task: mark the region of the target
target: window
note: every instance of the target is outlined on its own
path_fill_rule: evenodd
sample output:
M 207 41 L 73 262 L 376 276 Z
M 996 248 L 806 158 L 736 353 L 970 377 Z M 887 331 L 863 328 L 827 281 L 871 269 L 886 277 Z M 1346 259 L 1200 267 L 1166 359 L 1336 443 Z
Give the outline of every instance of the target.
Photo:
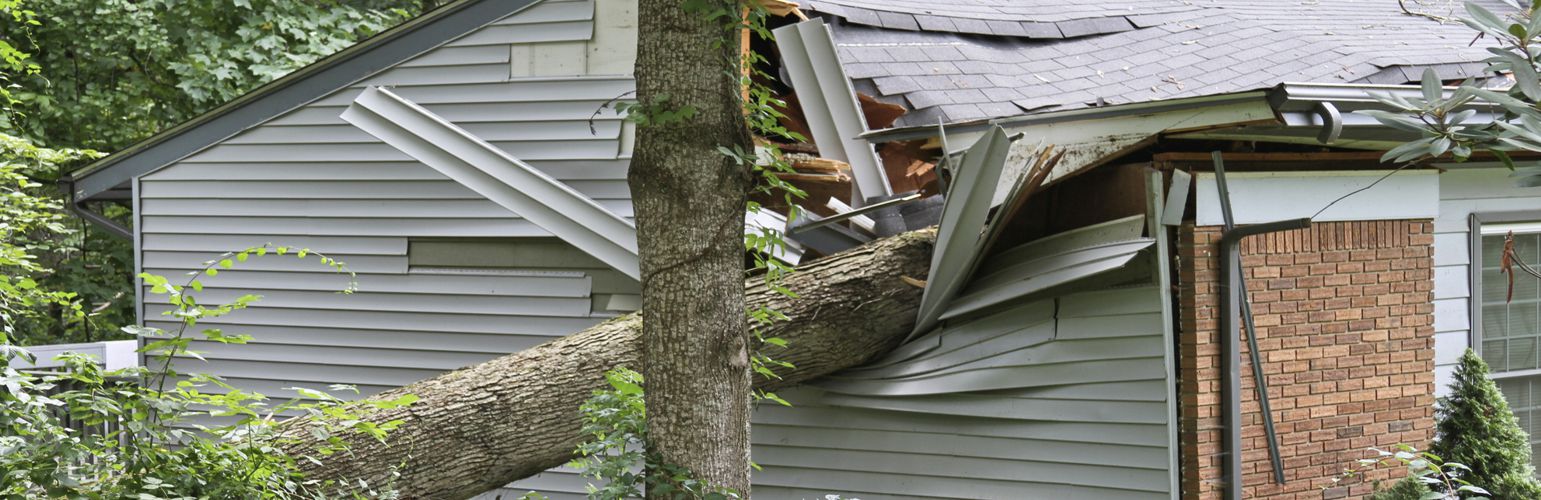
M 1499 271 L 1507 233 L 1513 231 L 1516 258 L 1534 267 L 1541 267 L 1541 223 L 1478 223 L 1481 234 L 1479 243 L 1480 259 L 1473 262 L 1481 271 L 1476 273 L 1473 314 L 1482 357 L 1490 365 L 1492 378 L 1497 382 L 1522 427 L 1530 434 L 1533 456 L 1541 457 L 1541 281 L 1521 273 L 1515 277 L 1510 301 L 1509 277 Z

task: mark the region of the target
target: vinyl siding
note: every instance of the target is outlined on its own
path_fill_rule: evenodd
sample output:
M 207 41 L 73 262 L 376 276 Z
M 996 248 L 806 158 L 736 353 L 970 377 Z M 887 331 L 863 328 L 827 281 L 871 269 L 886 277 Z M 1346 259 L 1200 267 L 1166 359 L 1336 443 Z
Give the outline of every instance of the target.
M 794 406 L 761 405 L 755 416 L 754 458 L 764 469 L 755 473 L 755 495 L 770 498 L 818 498 L 833 493 L 868 499 L 971 498 L 1168 498 L 1172 470 L 1169 435 L 1172 416 L 1167 408 L 1167 377 L 1160 296 L 1156 287 L 1142 286 L 1071 294 L 1015 306 L 959 324 L 946 325 L 942 338 L 919 349 L 899 350 L 887 360 L 784 395 Z
M 1439 217 L 1435 220 L 1434 261 L 1434 302 L 1436 382 L 1438 395 L 1445 395 L 1459 357 L 1469 345 L 1471 332 L 1470 325 L 1470 215 L 1475 214 L 1534 211 L 1541 210 L 1541 193 L 1534 189 L 1517 187 L 1508 176 L 1509 172 L 1501 168 L 1454 168 L 1440 175 L 1440 198 Z
M 222 252 L 268 243 L 315 250 L 345 262 L 357 275 L 357 293 L 338 294 L 349 278 L 315 261 L 285 257 L 259 257 L 202 280 L 201 303 L 220 303 L 250 292 L 264 297 L 250 308 L 199 325 L 254 337 L 250 345 L 233 346 L 197 340 L 192 347 L 208 360 L 178 359 L 178 370 L 219 374 L 235 386 L 279 397 L 293 397 L 292 387 L 324 388 L 335 383 L 354 384 L 366 396 L 529 347 L 597 324 L 615 313 L 594 309 L 612 294 L 637 294 L 637 282 L 602 266 L 537 263 L 516 268 L 459 268 L 450 263 L 414 264 L 411 245 L 418 238 L 490 238 L 510 245 L 537 236 L 555 253 L 581 253 L 578 249 L 550 240 L 551 234 L 343 121 L 339 115 L 366 85 L 386 85 L 562 182 L 624 218 L 633 216 L 625 177 L 632 133 L 609 103 L 632 90 L 631 64 L 603 63 L 633 50 L 634 34 L 594 35 L 596 22 L 620 30 L 636 21 L 614 17 L 636 12 L 625 0 L 546 0 L 205 149 L 137 179 L 138 262 L 144 271 L 177 279 Z M 142 317 L 148 326 L 175 328 L 162 313 L 172 308 L 165 298 L 142 289 Z M 577 476 L 560 470 L 519 483 L 521 489 L 551 486 L 583 491 Z
M 821 499 L 830 494 L 867 500 L 1092 498 L 1099 499 L 1171 499 L 1173 414 L 1168 410 L 1169 384 L 1161 297 L 1156 286 L 1145 285 L 1076 293 L 1026 302 L 945 326 L 946 335 L 919 339 L 874 363 L 780 394 L 794 405 L 760 404 L 753 417 L 753 460 L 763 468 L 753 475 L 753 495 L 764 499 Z M 947 386 L 930 384 L 907 395 L 881 394 L 905 391 L 903 384 L 882 384 L 911 374 L 982 373 L 994 370 L 1002 376 L 986 381 Z M 556 498 L 581 498 L 586 482 L 571 471 L 559 468 L 520 484 Z M 508 488 L 479 497 L 512 499 L 529 490 Z

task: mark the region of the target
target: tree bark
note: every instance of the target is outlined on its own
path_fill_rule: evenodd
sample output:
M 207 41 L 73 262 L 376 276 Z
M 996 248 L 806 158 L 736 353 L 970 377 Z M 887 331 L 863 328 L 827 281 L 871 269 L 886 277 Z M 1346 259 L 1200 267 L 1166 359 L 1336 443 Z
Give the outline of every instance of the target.
M 637 223 L 641 278 L 642 352 L 641 371 L 645 378 L 649 453 L 663 464 L 686 469 L 692 478 L 713 486 L 749 494 L 749 415 L 751 399 L 749 333 L 744 294 L 744 212 L 751 183 L 750 169 L 719 150 L 753 150 L 736 82 L 739 37 L 730 35 L 723 24 L 729 21 L 686 6 L 689 0 L 639 2 L 638 52 L 635 67 L 638 100 L 647 116 L 637 129 L 637 145 L 627 174 Z M 737 0 L 694 0 L 708 8 L 737 13 Z M 688 110 L 683 119 L 661 119 L 661 113 Z M 647 498 L 673 498 L 648 489 Z
M 566 463 L 581 440 L 579 406 L 597 390 L 607 387 L 603 373 L 617 366 L 641 367 L 643 348 L 640 316 L 634 313 L 542 345 L 378 395 L 373 400 L 390 400 L 409 393 L 421 398 L 415 405 L 370 413 L 366 419 L 378 423 L 403 420 L 384 445 L 369 438 L 352 437 L 350 452 L 323 458 L 320 465 L 301 461 L 309 479 L 363 480 L 374 486 L 388 482 L 390 468 L 399 466 L 395 485 L 404 498 L 458 499 L 472 496 Z M 795 299 L 768 291 L 758 276 L 739 282 L 750 307 L 770 306 L 791 318 L 767 328 L 766 334 L 787 340 L 788 348 L 773 355 L 796 366 L 778 371 L 783 381 L 757 381 L 755 386 L 772 390 L 802 383 L 869 360 L 895 347 L 911 331 L 922 292 L 899 277 L 924 277 L 927 273 L 935 231 L 925 230 L 895 236 L 800 266 L 786 283 L 800 294 Z M 279 444 L 290 456 L 313 455 L 318 443 L 302 418 L 281 424 Z

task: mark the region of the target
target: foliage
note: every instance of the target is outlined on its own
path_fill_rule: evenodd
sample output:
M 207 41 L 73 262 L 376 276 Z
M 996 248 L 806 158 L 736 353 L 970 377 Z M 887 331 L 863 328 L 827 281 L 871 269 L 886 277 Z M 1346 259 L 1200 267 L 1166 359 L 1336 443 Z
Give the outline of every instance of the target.
M 61 202 L 45 194 L 48 187 L 32 178 L 37 171 L 52 168 L 57 164 L 93 154 L 86 152 L 40 148 L 25 140 L 0 133 L 0 320 L 4 329 L 0 336 L 0 344 L 18 343 L 25 344 L 36 339 L 38 332 L 55 330 L 48 325 L 79 323 L 91 320 L 77 294 L 48 286 L 54 271 L 47 265 L 68 249 L 63 247 L 74 233 Z
M 1498 387 L 1488 376 L 1488 367 L 1476 353 L 1468 349 L 1461 358 L 1450 387 L 1450 394 L 1438 400 L 1436 410 L 1436 439 L 1430 449 L 1434 454 L 1470 467 L 1465 477 L 1473 483 L 1483 485 L 1498 498 L 1541 498 L 1541 485 L 1535 480 L 1527 434 L 1519 425 Z
M 1435 492 L 1420 480 L 1409 477 L 1395 482 L 1390 489 L 1378 489 L 1367 498 L 1370 500 L 1424 500 L 1425 496 Z
M 86 342 L 121 336 L 119 327 L 133 323 L 132 243 L 94 230 L 67 210 L 66 171 L 100 155 L 87 149 L 45 148 L 43 144 L 116 149 L 211 108 L 253 88 L 392 25 L 414 10 L 431 7 L 435 2 L 406 3 L 389 0 L 196 0 L 0 0 L 0 163 L 31 181 L 22 189 L 42 203 L 37 208 L 51 215 L 49 225 L 26 231 L 25 247 L 35 268 L 25 273 L 38 291 L 56 294 L 57 301 L 30 300 L 19 317 L 27 323 L 13 327 L 12 342 L 22 344 Z M 129 208 L 105 202 L 94 209 L 127 226 Z M 19 279 L 19 269 L 7 268 L 6 275 Z
M 141 275 L 153 293 L 166 295 L 175 308 L 167 313 L 181 324 L 175 333 L 133 326 L 129 332 L 157 339 L 141 349 L 159 361 L 159 369 L 138 368 L 105 373 L 88 357 L 67 354 L 62 372 L 40 374 L 21 371 L 12 365 L 15 359 L 31 360 L 25 351 L 12 346 L 0 360 L 0 460 L 0 498 L 158 499 L 163 498 L 395 498 L 389 484 L 373 485 L 360 481 L 306 479 L 299 471 L 300 460 L 317 461 L 347 449 L 341 434 L 356 433 L 383 440 L 400 422 L 373 424 L 361 418 L 372 411 L 412 404 L 414 396 L 352 405 L 321 391 L 292 387 L 301 397 L 273 405 L 268 397 L 233 387 L 214 376 L 177 373 L 173 359 L 200 358 L 188 334 L 199 322 L 245 308 L 259 298 L 248 294 L 223 305 L 203 306 L 194 296 L 204 288 L 200 280 L 254 257 L 291 254 L 289 248 L 266 245 L 219 256 L 178 286 L 162 276 Z M 312 455 L 293 456 L 280 451 L 286 440 L 275 432 L 279 415 L 299 412 L 307 430 L 321 442 Z M 202 328 L 199 340 L 217 344 L 243 344 L 249 337 Z M 315 253 L 320 262 L 351 276 L 344 264 Z M 223 423 L 205 425 L 199 417 L 212 417 Z M 302 260 L 313 253 L 303 249 L 292 253 Z M 352 280 L 343 293 L 353 290 Z
M 739 493 L 715 487 L 693 478 L 688 470 L 665 464 L 645 451 L 647 429 L 643 377 L 639 372 L 620 367 L 604 373 L 610 388 L 596 391 L 580 409 L 584 423 L 582 432 L 587 438 L 578 447 L 575 453 L 578 457 L 570 465 L 583 471 L 583 475 L 603 485 L 588 484 L 589 498 L 601 500 L 618 500 L 641 497 L 645 489 L 651 498 L 670 498 L 716 500 L 740 498 Z M 537 498 L 533 494 L 525 498 Z
M 47 69 L 46 78 L 34 70 L 17 96 L 26 117 L 19 122 L 21 134 L 37 141 L 114 151 L 150 134 L 179 123 L 280 76 L 348 46 L 405 18 L 409 12 L 391 7 L 408 3 L 382 0 L 28 0 L 43 22 L 19 49 L 33 53 L 33 63 Z M 16 21 L 0 21 L 0 34 L 14 28 Z
M 1393 111 L 1366 110 L 1357 112 L 1372 116 L 1388 127 L 1420 135 L 1416 139 L 1389 150 L 1381 160 L 1403 162 L 1449 154 L 1457 161 L 1464 161 L 1477 151 L 1491 152 L 1513 170 L 1517 183 L 1527 187 L 1541 185 L 1541 167 L 1519 168 L 1507 153 L 1515 151 L 1541 152 L 1541 88 L 1541 0 L 1534 0 L 1523 5 L 1517 0 L 1503 0 L 1517 11 L 1507 16 L 1501 16 L 1473 2 L 1464 3 L 1468 16 L 1459 20 L 1497 44 L 1487 50 L 1494 55 L 1486 60 L 1487 70 L 1499 75 L 1512 75 L 1514 85 L 1507 89 L 1482 88 L 1477 81 L 1468 79 L 1447 95 L 1437 74 L 1431 69 L 1425 71 L 1421 82 L 1422 97 L 1406 98 L 1388 93 L 1370 93 L 1373 97 Z M 1502 114 L 1489 124 L 1470 122 L 1477 112 L 1472 106 L 1479 100 L 1488 105 L 1495 105 Z
M 1407 444 L 1397 444 L 1392 451 L 1371 448 L 1377 456 L 1358 460 L 1357 467 L 1346 470 L 1342 475 L 1333 479 L 1331 484 L 1337 485 L 1340 481 L 1361 475 L 1361 469 L 1393 464 L 1405 467 L 1408 475 L 1389 490 L 1376 492 L 1372 498 L 1380 500 L 1459 500 L 1465 498 L 1481 498 L 1489 495 L 1488 491 L 1465 480 L 1470 471 L 1464 464 L 1449 462 L 1430 452 L 1421 452 Z

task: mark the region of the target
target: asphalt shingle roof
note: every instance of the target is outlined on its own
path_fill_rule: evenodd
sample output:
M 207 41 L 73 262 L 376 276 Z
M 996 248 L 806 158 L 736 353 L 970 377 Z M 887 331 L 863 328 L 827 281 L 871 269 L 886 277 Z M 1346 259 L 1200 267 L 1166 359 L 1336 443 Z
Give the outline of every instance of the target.
M 1475 32 L 1464 25 L 1404 14 L 1395 0 L 1116 0 L 1093 2 L 1074 0 L 814 0 L 809 9 L 846 20 L 834 29 L 840 57 L 858 89 L 912 109 L 895 126 L 921 125 L 1038 112 L 1252 90 L 1286 82 L 1345 83 L 1404 83 L 1417 80 L 1424 68 L 1433 68 L 1446 80 L 1480 75 L 1489 40 L 1472 44 Z M 1408 5 L 1449 18 L 1459 2 L 1428 0 Z M 1489 0 L 1495 11 L 1504 12 L 1497 0 Z

